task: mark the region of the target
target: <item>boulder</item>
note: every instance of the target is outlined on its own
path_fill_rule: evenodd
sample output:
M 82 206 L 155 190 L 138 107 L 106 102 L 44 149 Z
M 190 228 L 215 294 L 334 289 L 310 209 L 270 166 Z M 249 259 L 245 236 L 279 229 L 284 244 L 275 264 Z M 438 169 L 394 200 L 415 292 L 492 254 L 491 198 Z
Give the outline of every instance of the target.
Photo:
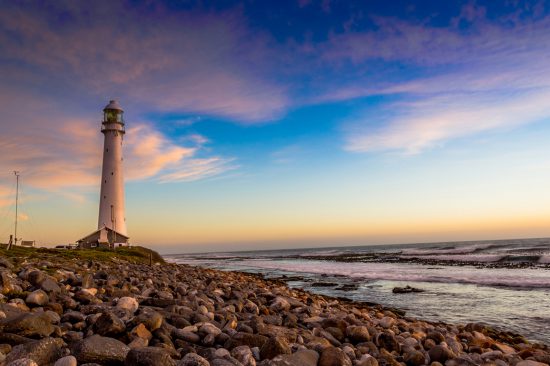
M 15 346 L 7 356 L 5 361 L 8 363 L 20 359 L 28 359 L 32 360 L 38 364 L 41 365 L 49 364 L 55 362 L 58 358 L 62 356 L 64 343 L 61 339 L 48 337 L 41 340 L 31 342 Z
M 0 270 L 0 294 L 8 294 L 14 291 L 17 287 L 16 280 L 12 277 L 11 272 L 4 270 Z
M 61 289 L 56 280 L 51 277 L 47 276 L 40 284 L 40 288 L 44 291 L 48 293 L 57 293 L 61 292 Z
M 194 353 L 187 353 L 182 359 L 177 362 L 177 366 L 211 366 L 208 360 Z
M 279 296 L 275 298 L 271 304 L 270 309 L 271 309 L 277 312 L 290 310 L 291 305 L 290 304 L 284 297 Z
M 237 332 L 224 344 L 224 348 L 231 350 L 236 347 L 244 345 L 251 347 L 257 347 L 261 348 L 268 340 L 269 338 L 261 335 L 241 332 Z
M 231 356 L 236 359 L 244 365 L 242 366 L 256 366 L 256 361 L 252 352 L 251 348 L 249 346 L 243 345 L 245 346 L 239 346 L 234 348 L 231 352 Z
M 117 308 L 125 309 L 126 310 L 132 314 L 136 312 L 139 308 L 139 304 L 136 299 L 135 299 L 131 297 L 123 297 L 118 300 L 118 301 L 116 305 Z
M 267 359 L 271 359 L 279 355 L 284 354 L 291 354 L 291 349 L 287 342 L 284 338 L 280 337 L 272 337 L 267 340 L 263 345 L 260 350 L 260 355 L 262 360 Z
M 450 349 L 445 346 L 441 345 L 436 345 L 428 351 L 428 355 L 430 359 L 430 362 L 440 362 L 441 364 L 445 364 L 445 362 L 449 359 L 454 358 L 454 354 L 453 353 Z
M 153 331 L 161 327 L 164 321 L 164 317 L 159 313 L 155 311 L 148 308 L 143 308 L 140 312 L 132 321 L 133 324 L 137 325 L 142 322 L 149 331 Z
M 278 356 L 271 360 L 269 365 L 274 366 L 298 366 L 296 365 L 305 366 L 317 366 L 319 359 L 319 354 L 315 351 L 307 349 L 308 350 L 300 350 L 290 355 L 282 355 Z
M 8 269 L 12 269 L 14 267 L 12 263 L 6 258 L 4 257 L 0 257 L 0 267 L 6 268 Z
M 351 360 L 342 349 L 334 347 L 329 347 L 324 349 L 319 359 L 318 366 L 352 366 L 352 362 Z
M 392 333 L 386 331 L 386 332 L 379 333 L 376 338 L 376 344 L 378 347 L 386 349 L 389 352 L 395 351 L 400 352 L 401 348 L 399 343 L 396 338 Z
M 379 365 L 377 359 L 372 356 L 373 355 L 367 354 L 365 354 L 357 361 L 356 366 L 377 366 Z
M 102 314 L 95 322 L 93 325 L 93 329 L 95 333 L 105 336 L 115 336 L 125 331 L 126 329 L 125 323 L 119 318 L 115 315 L 109 312 L 107 312 Z
M 349 337 L 352 342 L 357 343 L 366 342 L 370 341 L 371 338 L 367 327 L 365 326 L 350 326 L 346 328 L 346 333 L 347 337 Z
M 23 337 L 39 338 L 46 337 L 53 333 L 54 329 L 49 316 L 42 312 L 40 313 L 24 313 L 13 318 L 5 322 L 3 331 L 7 333 L 13 333 Z
M 28 294 L 25 300 L 26 304 L 32 306 L 42 306 L 46 305 L 49 301 L 49 298 L 47 294 L 43 290 L 39 289 Z
M 36 287 L 39 287 L 42 282 L 46 279 L 47 275 L 43 272 L 39 270 L 33 270 L 29 272 L 28 272 L 26 276 L 26 280 Z
M 547 364 L 545 363 L 535 361 L 531 360 L 524 360 L 517 363 L 516 366 L 547 366 Z
M 405 363 L 409 366 L 420 366 L 425 364 L 426 362 L 426 358 L 424 354 L 422 352 L 418 351 L 413 351 L 405 354 L 404 359 Z
M 70 355 L 70 356 L 63 357 L 59 359 L 55 362 L 54 366 L 77 366 L 77 360 L 74 356 Z
M 73 345 L 72 352 L 79 362 L 80 363 L 94 363 L 103 364 L 122 365 L 130 349 L 130 348 L 123 343 L 115 339 L 98 335 L 93 335 L 80 341 Z
M 125 366 L 175 366 L 176 362 L 171 358 L 169 352 L 164 349 L 156 347 L 146 347 L 142 348 L 136 348 L 129 351 L 126 357 L 125 362 Z

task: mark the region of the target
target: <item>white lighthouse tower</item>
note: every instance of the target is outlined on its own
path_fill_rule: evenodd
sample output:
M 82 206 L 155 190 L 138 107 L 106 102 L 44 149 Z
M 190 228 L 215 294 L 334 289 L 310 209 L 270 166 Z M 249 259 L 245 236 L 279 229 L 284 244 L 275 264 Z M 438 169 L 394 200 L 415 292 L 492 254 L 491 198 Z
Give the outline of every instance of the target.
M 98 229 L 105 227 L 123 235 L 127 234 L 126 228 L 124 196 L 123 161 L 122 147 L 125 128 L 123 117 L 123 110 L 116 100 L 112 100 L 104 109 L 101 131 L 104 135 L 104 144 L 102 174 L 99 212 Z
M 77 241 L 81 247 L 88 247 L 107 246 L 112 248 L 116 246 L 127 245 L 128 241 L 125 216 L 124 182 L 123 175 L 123 158 L 122 149 L 123 139 L 125 132 L 125 126 L 123 116 L 123 110 L 116 100 L 111 100 L 107 106 L 103 109 L 103 118 L 101 131 L 104 135 L 103 160 L 100 196 L 98 227 L 97 231 Z

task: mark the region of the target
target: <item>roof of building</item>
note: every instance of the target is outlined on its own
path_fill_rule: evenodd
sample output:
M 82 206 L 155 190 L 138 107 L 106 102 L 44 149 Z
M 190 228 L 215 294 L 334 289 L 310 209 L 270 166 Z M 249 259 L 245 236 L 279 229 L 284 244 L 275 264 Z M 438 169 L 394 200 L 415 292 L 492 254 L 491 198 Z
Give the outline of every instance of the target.
M 78 240 L 76 241 L 78 242 L 83 241 L 87 238 L 101 231 L 102 230 L 112 231 L 112 232 L 116 233 L 116 235 L 120 236 L 126 239 L 129 239 L 129 236 L 128 236 L 105 226 L 101 228 L 100 228 Z
M 116 110 L 123 111 L 123 110 L 119 104 L 118 101 L 114 100 L 110 100 L 109 104 L 106 106 L 105 106 L 104 110 Z

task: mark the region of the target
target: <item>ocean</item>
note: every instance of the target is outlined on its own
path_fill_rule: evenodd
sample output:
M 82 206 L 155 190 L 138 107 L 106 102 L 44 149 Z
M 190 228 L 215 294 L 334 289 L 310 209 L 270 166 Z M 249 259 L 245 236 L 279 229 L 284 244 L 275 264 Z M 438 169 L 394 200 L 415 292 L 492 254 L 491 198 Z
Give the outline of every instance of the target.
M 480 322 L 499 329 L 521 334 L 531 341 L 550 343 L 550 238 L 488 241 L 431 243 L 399 245 L 365 246 L 215 253 L 183 254 L 165 255 L 167 261 L 230 271 L 241 271 L 261 274 L 268 278 L 280 278 L 285 280 L 290 287 L 298 287 L 316 293 L 383 305 L 404 310 L 408 316 L 427 320 L 454 323 Z M 394 293 L 394 288 L 404 288 L 407 285 L 422 292 Z

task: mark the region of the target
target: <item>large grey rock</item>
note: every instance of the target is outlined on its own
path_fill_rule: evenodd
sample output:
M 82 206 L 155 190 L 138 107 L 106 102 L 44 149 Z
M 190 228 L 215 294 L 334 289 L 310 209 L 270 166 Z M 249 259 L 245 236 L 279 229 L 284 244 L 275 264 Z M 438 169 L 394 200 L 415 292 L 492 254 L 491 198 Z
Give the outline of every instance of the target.
M 356 366 L 378 366 L 378 361 L 372 355 L 368 354 L 364 354 L 356 363 Z
M 177 362 L 177 366 L 211 366 L 208 360 L 194 353 L 187 353 L 182 359 Z
M 261 348 L 265 344 L 269 338 L 261 335 L 242 332 L 237 332 L 225 343 L 224 348 L 231 350 L 236 347 L 244 345 L 251 347 L 257 347 Z
M 93 329 L 95 333 L 105 336 L 115 336 L 125 331 L 126 329 L 125 323 L 119 318 L 115 315 L 110 312 L 105 312 L 99 317 L 93 325 Z
M 30 359 L 40 365 L 43 365 L 52 363 L 62 356 L 64 343 L 61 339 L 48 337 L 41 340 L 31 342 L 15 346 L 7 356 L 5 361 L 8 363 L 22 358 Z
M 231 352 L 231 356 L 236 359 L 240 362 L 245 366 L 256 366 L 256 361 L 253 354 L 251 349 L 249 346 L 243 345 L 244 346 L 239 346 L 234 348 Z
M 290 347 L 285 339 L 281 337 L 272 337 L 266 341 L 260 350 L 260 355 L 262 360 L 265 359 L 271 359 L 279 355 L 284 354 L 290 354 L 291 352 Z
M 12 269 L 13 267 L 13 265 L 7 258 L 3 257 L 0 256 L 0 267 L 3 267 L 8 269 Z
M 173 338 L 179 339 L 192 343 L 198 343 L 201 339 L 199 335 L 193 332 L 183 329 L 174 329 L 171 334 Z
M 524 360 L 517 363 L 516 366 L 545 366 L 548 364 L 544 363 L 531 360 Z
M 123 343 L 115 339 L 98 335 L 93 335 L 82 340 L 73 345 L 72 352 L 80 363 L 93 363 L 113 365 L 122 365 L 130 349 L 130 348 Z
M 55 362 L 54 366 L 77 366 L 77 360 L 74 356 L 70 355 L 69 356 L 63 357 L 59 359 Z
M 419 366 L 424 365 L 426 361 L 426 357 L 425 356 L 422 352 L 414 350 L 415 351 L 408 352 L 405 354 L 404 359 L 405 363 L 409 366 Z
M 164 317 L 159 313 L 153 310 L 146 308 L 140 310 L 140 313 L 132 319 L 132 324 L 137 325 L 142 323 L 146 326 L 149 331 L 153 331 L 161 327 L 164 321 Z
M 378 347 L 386 349 L 389 352 L 395 351 L 400 352 L 401 348 L 399 343 L 393 333 L 386 331 L 385 332 L 379 333 L 376 338 L 376 344 Z
M 351 360 L 342 349 L 334 347 L 329 347 L 324 349 L 319 360 L 318 366 L 352 366 L 352 362 Z
M 54 278 L 48 276 L 45 280 L 40 283 L 40 288 L 46 292 L 51 293 L 49 292 L 57 293 L 61 292 L 61 289 L 57 282 Z
M 448 348 L 445 346 L 441 345 L 437 345 L 433 347 L 428 351 L 428 355 L 430 359 L 430 362 L 440 362 L 441 364 L 445 364 L 445 362 L 449 359 L 453 358 L 454 356 L 453 352 Z
M 219 358 L 211 360 L 210 363 L 211 366 L 242 366 L 242 364 L 236 360 L 230 357 L 231 358 L 225 359 L 223 359 Z
M 26 304 L 32 306 L 42 306 L 46 305 L 49 301 L 49 298 L 45 291 L 39 289 L 28 294 L 25 300 Z
M 287 311 L 289 310 L 291 306 L 288 300 L 283 297 L 279 296 L 278 295 L 273 301 L 270 306 L 271 309 L 278 312 L 283 311 Z
M 281 355 L 276 357 L 268 363 L 271 366 L 298 366 L 296 365 L 305 366 L 317 366 L 319 358 L 319 354 L 313 350 L 300 350 L 290 355 Z
M 4 327 L 3 331 L 7 333 L 13 333 L 24 337 L 39 338 L 46 337 L 53 333 L 54 329 L 49 316 L 43 312 L 41 313 L 24 313 L 4 322 Z
M 10 272 L 6 270 L 0 270 L 0 294 L 8 294 L 12 292 L 17 288 L 17 284 L 15 280 L 12 276 L 11 272 Z
M 123 297 L 118 300 L 118 301 L 116 305 L 117 308 L 124 309 L 131 313 L 132 314 L 136 312 L 139 307 L 139 304 L 136 299 L 135 299 L 131 297 Z
M 45 280 L 47 276 L 44 272 L 35 269 L 30 271 L 26 274 L 26 280 L 36 287 L 39 287 L 41 282 Z
M 125 362 L 125 366 L 175 366 L 176 362 L 171 358 L 167 350 L 161 348 L 153 347 L 146 347 L 142 348 L 137 348 L 130 350 L 126 357 Z
M 365 326 L 351 326 L 346 328 L 346 335 L 355 343 L 366 342 L 370 341 L 371 338 L 367 327 Z

